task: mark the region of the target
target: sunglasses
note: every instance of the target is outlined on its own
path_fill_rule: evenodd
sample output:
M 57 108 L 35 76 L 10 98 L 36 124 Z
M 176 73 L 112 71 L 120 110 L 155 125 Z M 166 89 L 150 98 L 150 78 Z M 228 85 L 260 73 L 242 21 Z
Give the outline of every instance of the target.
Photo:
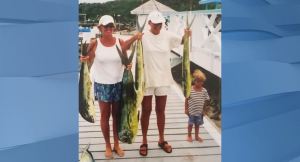
M 103 25 L 104 28 L 114 28 L 114 24 L 110 23 L 111 24 Z

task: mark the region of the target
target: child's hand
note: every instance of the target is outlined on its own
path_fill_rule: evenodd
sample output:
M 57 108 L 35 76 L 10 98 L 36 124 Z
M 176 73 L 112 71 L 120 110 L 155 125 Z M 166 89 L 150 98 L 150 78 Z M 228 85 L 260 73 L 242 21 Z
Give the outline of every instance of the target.
M 208 116 L 210 107 L 209 106 L 205 106 L 202 113 L 204 116 Z
M 189 115 L 189 113 L 187 109 L 185 109 L 185 113 L 188 117 Z

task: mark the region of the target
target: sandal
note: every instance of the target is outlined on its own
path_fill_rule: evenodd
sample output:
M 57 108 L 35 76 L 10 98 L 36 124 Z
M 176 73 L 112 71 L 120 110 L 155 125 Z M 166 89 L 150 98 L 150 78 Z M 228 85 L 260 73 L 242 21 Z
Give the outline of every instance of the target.
M 113 152 L 114 151 L 119 157 L 123 157 L 124 156 L 124 152 L 119 146 L 117 150 L 114 146 Z
M 167 147 L 168 143 L 167 141 L 163 141 L 162 143 L 158 143 L 158 146 L 162 149 L 167 153 L 171 153 L 172 152 L 172 148 L 170 144 L 169 147 Z M 170 148 L 170 150 L 167 149 Z
M 142 144 L 141 146 L 140 144 L 139 154 L 142 156 L 147 156 L 148 150 L 148 144 Z M 144 149 L 142 151 L 142 148 L 146 148 Z

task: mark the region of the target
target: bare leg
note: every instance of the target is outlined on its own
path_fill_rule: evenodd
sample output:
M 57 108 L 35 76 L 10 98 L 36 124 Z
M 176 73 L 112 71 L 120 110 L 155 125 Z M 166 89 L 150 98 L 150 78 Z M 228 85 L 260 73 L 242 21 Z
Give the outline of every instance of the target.
M 151 114 L 152 108 L 152 96 L 144 96 L 142 103 L 142 107 L 141 120 L 141 124 L 143 139 L 142 144 L 147 144 L 147 134 L 149 123 L 149 119 Z M 148 148 L 144 147 L 141 147 L 140 151 L 142 154 L 146 154 L 146 149 Z
M 191 134 L 193 126 L 192 124 L 188 124 L 188 134 L 187 141 L 192 142 L 192 135 Z
M 165 108 L 166 104 L 167 96 L 157 96 L 155 97 L 156 101 L 156 107 L 155 107 L 157 118 L 157 124 L 159 132 L 159 141 L 160 143 L 164 141 L 164 137 L 165 121 Z
M 119 104 L 120 106 L 119 102 L 113 102 L 112 105 L 112 109 L 113 125 L 113 129 L 114 145 L 114 149 L 117 154 L 121 157 L 124 156 L 124 152 L 120 146 L 119 143 L 118 135 L 117 124 L 117 116 L 119 112 Z
M 200 142 L 203 142 L 203 140 L 204 139 L 200 138 L 199 133 L 199 128 L 200 126 L 199 125 L 195 125 L 195 139 Z
M 165 110 L 167 98 L 167 96 L 155 96 L 156 102 L 156 107 L 155 107 L 157 118 L 157 124 L 159 132 L 159 143 L 161 143 L 165 141 L 164 137 L 165 121 Z M 170 152 L 172 148 L 171 147 L 169 144 L 166 144 L 165 147 L 168 152 Z
M 111 112 L 111 103 L 103 102 L 104 101 L 99 101 L 100 110 L 101 116 L 100 124 L 102 132 L 103 135 L 105 140 L 106 146 L 106 150 L 105 155 L 107 158 L 111 158 L 112 156 L 112 150 L 110 140 L 110 133 L 109 120 Z
M 142 108 L 141 119 L 141 123 L 143 138 L 143 144 L 147 144 L 147 134 L 149 123 L 149 119 L 151 114 L 152 108 L 152 96 L 144 96 L 142 103 Z

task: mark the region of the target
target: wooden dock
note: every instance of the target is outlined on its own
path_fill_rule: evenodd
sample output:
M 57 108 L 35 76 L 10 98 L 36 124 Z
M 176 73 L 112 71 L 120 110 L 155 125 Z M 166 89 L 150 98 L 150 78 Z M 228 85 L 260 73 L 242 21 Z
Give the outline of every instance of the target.
M 118 157 L 114 152 L 114 159 L 110 160 L 106 160 L 104 155 L 105 149 L 105 142 L 100 128 L 99 113 L 98 103 L 97 106 L 97 118 L 95 123 L 93 124 L 86 122 L 83 118 L 79 117 L 79 155 L 80 153 L 80 149 L 85 147 L 88 144 L 90 144 L 90 149 L 96 162 L 116 161 L 125 162 L 171 162 L 181 162 L 185 161 L 192 162 L 221 162 L 221 148 L 204 127 L 200 127 L 200 135 L 204 140 L 202 144 L 196 141 L 190 142 L 186 142 L 187 130 L 187 117 L 184 113 L 184 103 L 176 93 L 173 89 L 168 96 L 166 112 L 165 138 L 173 148 L 173 152 L 169 154 L 160 149 L 157 145 L 158 137 L 158 133 L 156 121 L 155 109 L 153 105 L 148 134 L 148 156 L 144 157 L 139 155 L 139 147 L 142 140 L 140 124 L 138 134 L 133 144 L 121 144 L 121 146 L 125 152 L 125 157 Z M 112 133 L 111 133 L 111 141 L 113 144 Z

